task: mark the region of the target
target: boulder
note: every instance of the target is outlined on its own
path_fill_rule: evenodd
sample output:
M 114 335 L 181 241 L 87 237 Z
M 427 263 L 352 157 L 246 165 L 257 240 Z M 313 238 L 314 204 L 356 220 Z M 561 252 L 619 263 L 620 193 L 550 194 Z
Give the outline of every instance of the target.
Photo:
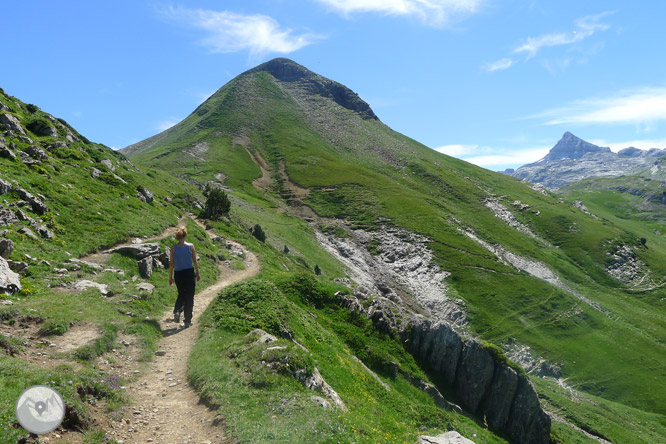
M 38 224 L 35 228 L 42 237 L 46 239 L 51 239 L 55 237 L 55 234 L 44 225 Z
M 11 270 L 19 274 L 20 275 L 25 275 L 28 270 L 29 266 L 26 262 L 21 261 L 17 261 L 9 260 L 8 258 L 7 262 Z
M 475 444 L 474 442 L 464 437 L 455 431 L 450 431 L 443 434 L 436 436 L 419 436 L 417 444 Z
M 31 205 L 32 211 L 38 214 L 42 215 L 49 211 L 49 209 L 41 200 L 25 190 L 21 188 L 17 188 L 15 191 L 18 193 L 21 198 L 25 200 Z
M 105 159 L 100 162 L 100 163 L 109 169 L 110 171 L 115 172 L 115 167 L 110 160 L 106 159 Z
M 21 290 L 21 285 L 19 275 L 15 272 L 11 270 L 8 262 L 4 257 L 0 257 L 0 293 L 9 294 L 16 292 Z
M 85 265 L 93 269 L 97 272 L 101 272 L 104 268 L 102 266 L 96 263 L 88 261 L 81 260 L 76 258 L 70 258 L 65 261 L 65 265 L 69 270 L 75 269 L 74 271 L 81 269 L 81 265 Z
M 152 294 L 155 288 L 156 287 L 152 284 L 145 282 L 136 285 L 137 290 L 140 292 L 145 292 L 149 294 Z
M 12 240 L 10 239 L 3 239 L 1 240 L 0 241 L 0 257 L 7 259 L 10 255 L 14 249 L 14 244 Z
M 8 209 L 1 206 L 0 207 L 0 226 L 4 225 L 8 225 L 19 222 L 19 220 L 16 216 L 14 212 Z
M 473 340 L 468 340 L 464 342 L 456 374 L 456 394 L 462 402 L 463 406 L 467 408 L 472 412 L 476 412 L 481 401 L 492 380 L 494 372 L 494 360 L 490 353 L 483 348 L 481 344 Z
M 25 149 L 25 152 L 29 154 L 32 157 L 41 160 L 47 160 L 49 157 L 47 153 L 45 151 L 38 147 L 34 145 L 30 145 L 29 147 Z
M 27 125 L 27 129 L 28 129 L 33 133 L 38 136 L 45 136 L 54 138 L 58 137 L 58 133 L 56 129 L 48 123 L 40 120 L 37 120 Z
M 109 296 L 109 289 L 107 284 L 101 284 L 93 281 L 87 280 L 77 281 L 74 285 L 75 290 L 83 291 L 92 288 L 98 289 L 103 296 Z
M 137 262 L 139 270 L 139 274 L 144 278 L 150 278 L 152 274 L 153 270 L 153 257 L 145 257 Z
M 136 191 L 137 195 L 138 198 L 143 202 L 150 203 L 154 201 L 154 195 L 148 190 L 143 187 L 144 186 L 139 186 Z
M 9 193 L 12 189 L 12 187 L 11 183 L 8 182 L 1 178 L 0 179 L 0 195 Z
M 99 169 L 95 168 L 94 167 L 90 175 L 94 178 L 98 178 L 101 174 L 101 171 Z
M 33 231 L 26 227 L 22 227 L 18 232 L 33 240 L 39 240 L 39 239 L 35 234 Z
M 7 158 L 11 160 L 15 160 L 16 156 L 12 150 L 11 150 L 7 147 L 3 145 L 4 146 L 0 146 L 0 157 Z
M 4 126 L 8 130 L 13 133 L 17 133 L 25 136 L 26 135 L 25 131 L 16 117 L 11 114 L 6 113 L 2 113 L 0 116 L 0 125 Z
M 145 258 L 149 256 L 156 255 L 160 253 L 160 247 L 159 243 L 145 243 L 143 244 L 137 244 L 120 246 L 107 251 L 107 253 L 118 253 L 136 258 L 137 259 L 141 259 Z

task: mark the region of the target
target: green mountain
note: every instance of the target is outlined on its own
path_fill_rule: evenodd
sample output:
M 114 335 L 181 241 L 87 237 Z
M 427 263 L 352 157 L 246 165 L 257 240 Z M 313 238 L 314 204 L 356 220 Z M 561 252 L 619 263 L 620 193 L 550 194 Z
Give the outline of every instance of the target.
M 205 231 L 183 214 L 201 209 L 205 189 L 222 188 L 232 201 L 229 215 L 205 223 L 222 237 L 242 243 L 260 259 L 260 275 L 222 290 L 200 319 L 198 341 L 188 362 L 188 381 L 222 420 L 227 437 L 238 442 L 320 442 L 415 443 L 419 436 L 453 430 L 478 443 L 515 443 L 666 442 L 665 369 L 664 250 L 658 230 L 658 186 L 640 195 L 647 207 L 621 205 L 648 177 L 633 178 L 622 189 L 602 190 L 596 207 L 583 189 L 562 197 L 438 153 L 388 128 L 356 93 L 287 59 L 276 59 L 237 76 L 173 128 L 118 152 L 89 141 L 66 122 L 0 91 L 0 332 L 0 442 L 16 442 L 25 432 L 14 418 L 14 403 L 25 386 L 54 383 L 70 408 L 63 425 L 75 442 L 109 442 L 106 432 L 116 429 L 129 402 L 123 385 L 133 379 L 133 364 L 150 363 L 163 334 L 159 322 L 175 298 L 158 255 L 173 241 L 167 228 L 185 222 L 202 261 L 202 289 L 219 279 L 219 270 L 242 270 L 244 253 L 209 239 Z M 140 260 L 155 265 L 152 275 L 121 250 L 102 251 L 131 239 L 155 236 L 154 255 Z M 618 205 L 601 205 L 611 195 Z
M 366 103 L 350 90 L 287 59 L 276 59 L 238 76 L 215 93 L 183 121 L 164 132 L 121 151 L 139 166 L 159 169 L 201 183 L 222 185 L 233 198 L 232 219 L 263 226 L 275 251 L 285 246 L 311 267 L 316 262 L 326 279 L 350 277 L 360 286 L 350 285 L 348 306 L 359 307 L 381 330 L 403 334 L 420 367 L 434 379 L 442 391 L 454 391 L 459 375 L 446 377 L 441 360 L 430 357 L 434 346 L 415 342 L 412 316 L 452 323 L 461 335 L 473 335 L 503 348 L 508 355 L 528 368 L 544 408 L 555 417 L 599 437 L 618 442 L 664 442 L 665 387 L 659 383 L 666 375 L 664 291 L 660 285 L 641 285 L 665 275 L 665 250 L 644 243 L 639 231 L 605 218 L 595 217 L 555 195 L 436 152 L 382 124 Z M 476 414 L 481 408 L 458 392 L 452 397 Z M 555 420 L 553 436 L 563 436 L 570 428 Z M 376 371 L 383 369 L 377 361 L 371 367 Z M 642 418 L 624 422 L 620 417 Z

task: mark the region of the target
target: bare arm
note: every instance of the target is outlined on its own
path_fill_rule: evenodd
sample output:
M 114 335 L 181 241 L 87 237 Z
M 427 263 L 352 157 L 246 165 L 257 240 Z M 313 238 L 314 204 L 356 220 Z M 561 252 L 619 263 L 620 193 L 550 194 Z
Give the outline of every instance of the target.
M 173 245 L 170 249 L 169 271 L 169 285 L 173 285 L 173 280 L 174 260 L 174 249 Z
M 196 278 L 198 282 L 200 279 L 199 267 L 195 248 L 193 244 L 191 244 L 190 248 L 192 255 L 192 259 L 196 272 Z

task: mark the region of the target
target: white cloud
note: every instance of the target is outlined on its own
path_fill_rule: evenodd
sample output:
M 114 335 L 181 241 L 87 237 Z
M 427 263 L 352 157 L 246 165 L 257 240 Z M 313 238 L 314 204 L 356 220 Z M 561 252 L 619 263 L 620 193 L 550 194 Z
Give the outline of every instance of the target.
M 650 125 L 658 121 L 666 120 L 666 87 L 650 87 L 624 91 L 611 97 L 585 99 L 573 102 L 563 107 L 546 111 L 533 117 L 549 119 L 544 123 L 548 125 L 573 124 L 615 124 L 622 123 L 627 124 Z
M 316 0 L 347 16 L 354 13 L 376 12 L 387 15 L 400 16 L 412 16 L 417 18 L 427 25 L 439 27 L 448 24 L 453 17 L 471 14 L 477 12 L 484 0 Z
M 183 119 L 174 118 L 176 117 L 172 117 L 160 122 L 155 125 L 155 129 L 161 132 L 166 130 L 172 127 L 181 121 Z
M 483 69 L 488 72 L 492 72 L 500 70 L 505 70 L 512 66 L 514 62 L 511 58 L 504 58 L 497 61 L 488 63 L 483 66 Z
M 475 145 L 457 145 L 447 145 L 434 149 L 437 151 L 466 161 L 481 167 L 493 170 L 503 170 L 507 168 L 516 168 L 525 164 L 534 162 L 542 158 L 548 153 L 551 148 L 550 146 L 538 147 L 533 147 L 521 149 L 509 149 Z
M 593 35 L 598 31 L 607 31 L 611 26 L 600 22 L 601 18 L 613 13 L 611 12 L 606 12 L 596 15 L 586 16 L 575 21 L 576 28 L 571 32 L 553 33 L 535 37 L 530 37 L 522 44 L 513 50 L 514 53 L 527 53 L 527 58 L 529 59 L 535 56 L 543 47 L 549 47 L 567 45 L 579 42 Z
M 226 11 L 217 11 L 198 9 L 189 9 L 171 6 L 160 12 L 165 18 L 178 21 L 205 31 L 209 34 L 200 42 L 205 46 L 209 47 L 213 53 L 230 53 L 242 51 L 249 51 L 251 55 L 258 56 L 263 54 L 272 53 L 288 54 L 309 45 L 323 37 L 310 33 L 305 33 L 298 35 L 291 29 L 283 29 L 277 21 L 271 17 L 262 14 L 244 15 Z
M 610 25 L 601 22 L 601 19 L 614 13 L 612 10 L 595 15 L 586 16 L 576 20 L 574 30 L 567 32 L 551 33 L 528 38 L 512 50 L 512 54 L 526 54 L 526 60 L 533 59 L 543 48 L 570 45 L 582 41 L 600 31 L 605 31 L 609 29 Z M 482 66 L 485 71 L 492 72 L 507 69 L 516 63 L 512 58 L 504 58 L 494 62 L 489 62 Z M 563 71 L 569 64 L 572 58 L 566 58 L 559 61 L 554 64 L 548 61 L 544 61 L 544 67 L 553 73 L 558 69 Z M 597 45 L 595 51 L 601 46 Z
M 666 148 L 666 137 L 661 139 L 639 139 L 635 140 L 610 142 L 603 139 L 594 139 L 589 141 L 589 142 L 599 146 L 609 147 L 613 152 L 617 152 L 624 148 L 633 147 L 644 150 L 648 150 L 652 148 L 657 148 L 662 149 Z

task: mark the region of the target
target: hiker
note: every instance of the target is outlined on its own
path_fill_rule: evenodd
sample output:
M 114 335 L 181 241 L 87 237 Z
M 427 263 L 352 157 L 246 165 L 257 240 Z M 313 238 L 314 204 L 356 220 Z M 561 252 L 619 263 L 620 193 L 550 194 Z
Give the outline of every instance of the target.
M 186 227 L 179 227 L 176 232 L 175 236 L 178 243 L 171 247 L 170 253 L 169 272 L 169 285 L 173 284 L 175 279 L 178 295 L 174 308 L 174 321 L 179 323 L 181 314 L 184 310 L 184 326 L 189 327 L 192 323 L 192 318 L 194 299 L 196 281 L 200 280 L 199 268 L 195 248 L 193 244 L 186 242 L 187 235 L 187 231 Z

